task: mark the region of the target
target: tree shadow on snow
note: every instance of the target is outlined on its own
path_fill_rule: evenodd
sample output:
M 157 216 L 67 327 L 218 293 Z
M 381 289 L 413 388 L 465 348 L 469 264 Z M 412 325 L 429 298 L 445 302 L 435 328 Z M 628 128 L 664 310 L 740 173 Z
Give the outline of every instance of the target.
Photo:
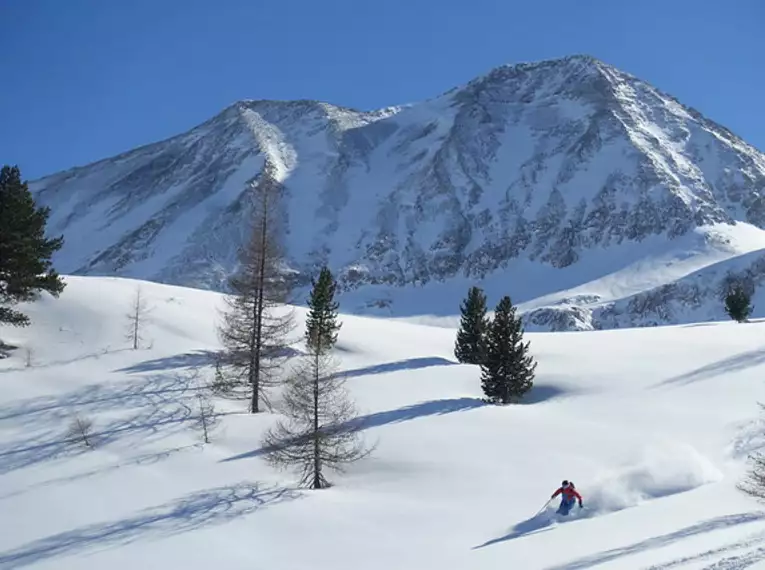
M 195 368 L 214 365 L 216 352 L 208 350 L 197 350 L 167 357 L 149 360 L 130 366 L 116 370 L 116 372 L 136 373 L 166 371 L 167 370 Z
M 468 397 L 427 401 L 396 409 L 364 415 L 340 427 L 345 427 L 363 430 L 435 415 L 441 415 L 474 409 L 489 405 L 480 399 Z
M 145 376 L 138 381 L 91 385 L 59 396 L 36 398 L 0 408 L 0 425 L 5 421 L 18 430 L 19 437 L 13 440 L 9 434 L 0 445 L 0 474 L 6 473 L 48 461 L 72 457 L 88 452 L 88 448 L 66 433 L 75 415 L 93 420 L 92 440 L 96 448 L 125 438 L 137 443 L 160 440 L 188 427 L 195 419 L 195 387 L 191 385 L 191 375 L 181 373 Z M 101 423 L 95 415 L 103 412 L 122 413 Z
M 33 427 L 70 417 L 75 413 L 96 413 L 123 410 L 150 404 L 172 400 L 190 390 L 191 375 L 177 373 L 145 376 L 136 381 L 91 384 L 60 395 L 39 397 L 20 401 L 0 407 L 0 422 L 9 421 L 25 426 Z
M 1 369 L 0 374 L 6 374 L 45 369 L 79 363 L 88 360 L 96 360 L 116 354 L 133 350 L 129 348 L 103 348 L 103 349 L 80 354 L 70 358 L 46 361 L 36 361 L 33 367 L 27 367 L 24 365 Z
M 570 395 L 575 392 L 571 389 L 549 384 L 539 384 L 535 383 L 526 395 L 520 400 L 519 405 L 528 405 L 537 404 L 562 397 L 566 395 Z
M 52 535 L 0 554 L 0 567 L 8 570 L 22 567 L 43 561 L 84 551 L 93 548 L 111 548 L 144 539 L 159 539 L 217 524 L 222 524 L 275 504 L 300 497 L 299 493 L 293 490 L 278 487 L 262 488 L 255 484 L 244 483 L 195 493 L 167 504 L 140 512 L 134 516 L 109 523 L 99 523 Z
M 614 561 L 619 558 L 653 549 L 661 548 L 684 539 L 716 531 L 765 520 L 765 513 L 759 512 L 751 512 L 732 515 L 726 515 L 710 519 L 667 534 L 653 537 L 630 545 L 609 550 L 570 562 L 549 568 L 549 570 L 578 570 L 592 567 Z
M 101 466 L 95 469 L 80 472 L 70 475 L 56 477 L 37 482 L 26 487 L 15 491 L 0 494 L 0 500 L 4 500 L 38 490 L 47 487 L 59 485 L 84 479 L 91 477 L 100 475 L 123 468 L 127 466 L 139 466 L 152 465 L 170 457 L 171 455 L 193 449 L 201 449 L 203 445 L 201 442 L 193 444 L 169 448 L 156 452 L 145 453 L 134 456 L 127 459 L 115 462 L 107 466 Z
M 145 361 L 140 363 L 116 370 L 115 372 L 136 373 L 155 372 L 171 370 L 200 368 L 214 365 L 218 352 L 210 350 L 197 350 L 189 352 Z M 293 357 L 302 355 L 304 353 L 291 347 L 286 347 L 276 356 L 283 357 Z
M 488 405 L 480 399 L 466 397 L 462 398 L 427 401 L 397 409 L 369 414 L 337 426 L 332 429 L 340 432 L 350 430 L 363 430 L 435 415 L 441 415 L 474 409 Z M 220 460 L 226 462 L 257 457 L 269 452 L 268 448 L 261 447 L 257 449 Z
M 765 348 L 744 352 L 733 356 L 701 367 L 690 372 L 661 381 L 652 387 L 656 388 L 669 385 L 686 385 L 698 381 L 706 380 L 719 376 L 740 371 L 765 364 Z
M 155 372 L 168 370 L 194 368 L 213 365 L 217 352 L 205 350 L 194 351 L 146 361 L 127 367 L 116 370 L 116 372 L 136 373 Z M 439 366 L 459 365 L 459 363 L 440 357 L 419 357 L 342 371 L 343 375 L 348 378 L 369 375 L 373 375 L 406 370 L 413 370 Z M 293 357 L 303 355 L 301 351 L 291 347 L 287 347 L 283 355 L 287 357 Z
M 445 366 L 456 365 L 460 364 L 441 357 L 419 357 L 375 365 L 349 370 L 343 371 L 342 375 L 349 378 L 352 377 L 381 374 L 406 370 L 413 370 L 439 366 Z
M 417 419 L 427 417 L 471 410 L 492 405 L 481 399 L 470 397 L 431 400 L 395 409 L 372 413 L 332 428 L 339 431 L 350 430 L 364 430 Z M 562 395 L 571 393 L 571 391 L 557 386 L 541 384 L 533 386 L 521 403 L 515 405 L 529 405 L 536 404 L 553 399 Z M 220 462 L 226 462 L 263 456 L 269 449 L 262 447 L 257 449 L 226 458 Z

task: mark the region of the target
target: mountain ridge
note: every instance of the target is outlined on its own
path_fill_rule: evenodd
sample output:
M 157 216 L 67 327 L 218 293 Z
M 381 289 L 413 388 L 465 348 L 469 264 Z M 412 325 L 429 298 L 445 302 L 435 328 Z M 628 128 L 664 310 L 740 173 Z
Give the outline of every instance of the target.
M 481 81 L 493 74 L 508 69 L 533 69 L 548 64 L 577 61 L 599 65 L 612 70 L 617 69 L 603 60 L 587 53 L 580 53 L 561 57 L 502 64 L 497 66 L 469 81 L 450 88 L 433 97 L 409 103 L 396 104 L 380 108 L 363 109 L 309 98 L 293 99 L 263 99 L 245 98 L 235 100 L 226 106 L 218 113 L 199 123 L 192 125 L 184 132 L 148 142 L 112 155 L 41 176 L 30 181 L 35 183 L 117 159 L 137 151 L 172 141 L 212 122 L 222 115 L 242 105 L 271 103 L 282 104 L 313 104 L 326 105 L 342 110 L 359 114 L 383 112 L 390 110 L 401 110 L 437 99 Z M 744 143 L 750 149 L 759 153 L 764 152 L 746 141 L 727 127 L 711 119 L 693 107 L 682 103 L 671 94 L 652 85 L 651 88 L 663 97 L 669 99 L 685 108 L 697 119 L 712 123 L 716 129 L 726 132 L 730 137 Z M 618 69 L 620 75 L 644 83 L 645 81 L 626 71 Z
M 241 100 L 186 132 L 101 161 L 30 182 L 35 198 L 53 208 L 49 231 L 64 234 L 68 242 L 57 261 L 64 273 L 125 276 L 220 290 L 236 266 L 236 248 L 245 238 L 247 209 L 251 185 L 271 181 L 284 189 L 284 228 L 290 267 L 306 281 L 324 263 L 338 273 L 343 291 L 369 290 L 368 307 L 386 306 L 395 314 L 395 290 L 462 277 L 478 282 L 500 271 L 512 276 L 522 260 L 559 269 L 576 267 L 585 254 L 660 235 L 670 242 L 699 228 L 743 224 L 765 229 L 765 156 L 733 133 L 643 81 L 585 54 L 538 62 L 500 66 L 464 84 L 420 103 L 363 111 L 307 99 L 295 101 Z M 457 298 L 443 301 L 456 307 Z M 757 237 L 750 247 L 761 248 Z

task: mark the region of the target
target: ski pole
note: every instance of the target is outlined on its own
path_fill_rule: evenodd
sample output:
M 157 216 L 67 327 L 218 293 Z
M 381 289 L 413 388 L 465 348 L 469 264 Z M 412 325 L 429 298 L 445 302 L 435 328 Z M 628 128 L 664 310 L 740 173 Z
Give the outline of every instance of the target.
M 538 516 L 541 512 L 545 510 L 552 500 L 552 498 L 551 498 L 546 501 L 546 502 L 535 514 L 532 518 Z

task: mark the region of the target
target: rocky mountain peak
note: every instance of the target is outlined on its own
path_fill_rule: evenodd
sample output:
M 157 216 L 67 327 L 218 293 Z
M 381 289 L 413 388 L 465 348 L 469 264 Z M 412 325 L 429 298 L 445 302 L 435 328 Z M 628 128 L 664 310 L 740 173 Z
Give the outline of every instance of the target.
M 239 100 L 213 118 L 183 134 L 94 164 L 35 181 L 30 185 L 39 200 L 52 208 L 51 231 L 64 234 L 67 242 L 57 261 L 61 272 L 132 276 L 185 285 L 221 289 L 236 266 L 236 250 L 245 237 L 248 199 L 254 181 L 271 176 L 283 189 L 287 247 L 290 265 L 307 279 L 320 264 L 328 264 L 341 278 L 343 289 L 394 312 L 396 292 L 462 279 L 480 281 L 515 274 L 518 267 L 569 272 L 597 254 L 658 238 L 672 241 L 708 225 L 746 223 L 765 229 L 765 157 L 733 134 L 645 82 L 587 55 L 499 67 L 460 87 L 422 103 L 365 112 L 317 101 Z M 530 289 L 515 296 L 530 297 L 546 292 Z

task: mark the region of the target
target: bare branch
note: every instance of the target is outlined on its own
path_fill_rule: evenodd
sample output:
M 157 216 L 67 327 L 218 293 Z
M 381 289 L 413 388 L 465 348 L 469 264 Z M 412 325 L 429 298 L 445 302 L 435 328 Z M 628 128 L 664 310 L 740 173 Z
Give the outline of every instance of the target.
M 747 494 L 759 500 L 765 501 L 765 456 L 760 451 L 749 456 L 751 466 L 744 480 L 737 485 L 737 488 Z M 765 404 L 758 402 L 758 405 L 762 411 L 765 411 Z
M 201 431 L 204 443 L 209 443 L 212 432 L 219 424 L 220 417 L 216 409 L 212 398 L 213 390 L 212 385 L 208 385 L 203 382 L 198 370 L 194 370 L 193 377 L 195 382 L 196 400 L 196 412 L 194 418 L 194 425 Z
M 225 353 L 218 364 L 216 384 L 220 390 L 230 394 L 249 395 L 250 411 L 257 414 L 263 401 L 269 408 L 268 389 L 279 383 L 281 369 L 289 354 L 288 335 L 295 327 L 293 313 L 285 304 L 291 294 L 290 282 L 284 271 L 284 255 L 278 215 L 282 188 L 273 178 L 273 166 L 267 165 L 265 171 L 252 186 L 252 225 L 249 242 L 241 249 L 239 269 L 230 279 L 229 284 L 232 293 L 225 298 L 225 306 L 218 331 Z
M 143 340 L 143 332 L 148 320 L 148 316 L 152 310 L 147 304 L 139 284 L 135 291 L 130 311 L 126 314 L 127 320 L 126 332 L 125 337 L 132 345 L 133 350 L 137 350 Z
M 327 468 L 341 473 L 348 464 L 356 462 L 370 454 L 373 449 L 362 442 L 360 436 L 360 423 L 356 421 L 356 411 L 344 388 L 344 379 L 336 373 L 337 366 L 331 355 L 314 350 L 299 360 L 287 382 L 280 408 L 285 417 L 265 433 L 263 441 L 267 461 L 273 466 L 284 469 L 291 468 L 299 472 L 301 485 L 316 489 L 330 486 L 324 472 Z
M 72 420 L 67 433 L 67 439 L 73 442 L 79 442 L 87 447 L 92 448 L 92 438 L 93 422 L 89 419 L 78 415 Z
M 765 456 L 760 453 L 755 453 L 750 456 L 750 461 L 752 462 L 752 466 L 744 481 L 736 485 L 740 490 L 753 497 L 760 500 L 765 500 Z

